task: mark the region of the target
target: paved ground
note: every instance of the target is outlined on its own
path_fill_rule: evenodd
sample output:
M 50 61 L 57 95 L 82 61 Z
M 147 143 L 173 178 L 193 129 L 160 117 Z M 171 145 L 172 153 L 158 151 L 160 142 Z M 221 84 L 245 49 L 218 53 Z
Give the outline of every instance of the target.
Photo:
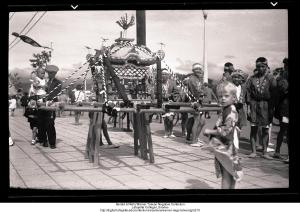
M 184 138 L 180 137 L 169 139 L 163 139 L 163 125 L 155 120 L 151 125 L 152 137 L 156 163 L 152 164 L 134 156 L 133 143 L 133 133 L 114 128 L 109 124 L 109 131 L 112 141 L 121 147 L 117 149 L 109 149 L 105 146 L 101 148 L 100 158 L 101 166 L 95 166 L 84 159 L 84 153 L 88 127 L 88 121 L 87 114 L 80 120 L 82 124 L 78 126 L 74 125 L 74 118 L 66 111 L 66 117 L 56 119 L 57 139 L 57 149 L 52 149 L 43 147 L 39 145 L 31 146 L 31 132 L 28 121 L 22 115 L 21 109 L 17 109 L 15 117 L 10 117 L 10 132 L 16 144 L 9 149 L 10 165 L 10 187 L 56 189 L 164 189 L 220 189 L 220 180 L 215 177 L 213 154 L 205 147 L 192 147 L 186 144 Z M 237 184 L 237 189 L 270 188 L 287 188 L 289 184 L 289 166 L 278 160 L 268 160 L 260 158 L 252 159 L 246 157 L 250 148 L 247 138 L 249 138 L 249 126 L 244 129 L 242 134 L 240 154 L 245 175 L 242 181 Z M 278 126 L 273 126 L 272 141 L 274 143 L 278 130 Z M 211 127 L 217 118 L 214 113 L 212 119 L 208 120 L 207 127 Z M 175 136 L 180 134 L 179 125 L 175 129 Z M 284 144 L 282 153 L 286 154 L 286 144 Z

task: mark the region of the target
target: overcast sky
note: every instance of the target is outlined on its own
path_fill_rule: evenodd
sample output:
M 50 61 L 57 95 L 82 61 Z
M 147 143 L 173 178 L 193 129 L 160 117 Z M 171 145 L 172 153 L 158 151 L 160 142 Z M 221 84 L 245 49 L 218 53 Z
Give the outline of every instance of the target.
M 206 23 L 207 40 L 208 78 L 219 79 L 225 62 L 232 62 L 236 67 L 251 73 L 257 57 L 263 56 L 267 58 L 271 69 L 282 66 L 283 57 L 288 57 L 288 15 L 287 10 L 207 10 L 208 16 Z M 85 57 L 88 51 L 84 46 L 89 46 L 94 49 L 101 47 L 101 37 L 109 38 L 107 45 L 112 44 L 122 30 L 115 22 L 124 14 L 135 15 L 135 11 L 121 11 L 49 11 L 44 16 L 27 35 L 42 45 L 50 46 L 53 41 L 53 49 L 52 64 L 56 64 L 65 71 L 71 69 L 85 62 Z M 195 62 L 202 62 L 203 46 L 203 16 L 201 10 L 166 10 L 160 11 L 146 10 L 146 44 L 153 51 L 160 49 L 159 41 L 165 43 L 164 50 L 166 54 L 165 60 L 174 72 L 185 73 L 191 72 L 191 65 Z M 9 70 L 30 68 L 29 60 L 33 53 L 37 53 L 44 49 L 30 46 L 24 42 L 20 42 L 9 51 Z M 16 38 L 10 34 L 13 32 L 20 32 L 31 18 L 35 12 L 16 12 L 9 22 L 9 44 Z M 135 26 L 128 29 L 127 37 L 136 39 L 136 30 Z M 41 11 L 34 20 L 41 16 Z M 33 21 L 26 29 L 30 27 L 35 21 Z

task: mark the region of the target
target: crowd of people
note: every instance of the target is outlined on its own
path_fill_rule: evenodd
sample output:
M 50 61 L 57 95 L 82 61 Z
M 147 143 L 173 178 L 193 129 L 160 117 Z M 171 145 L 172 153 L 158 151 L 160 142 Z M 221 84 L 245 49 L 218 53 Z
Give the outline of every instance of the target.
M 284 67 L 278 68 L 271 72 L 266 58 L 261 57 L 256 59 L 256 67 L 250 77 L 243 71 L 239 69 L 235 69 L 232 63 L 228 62 L 224 64 L 224 72 L 221 79 L 218 82 L 214 90 L 218 90 L 218 86 L 228 82 L 232 83 L 236 89 L 236 99 L 234 105 L 238 115 L 238 120 L 236 124 L 240 131 L 246 125 L 248 120 L 251 127 L 250 140 L 252 152 L 249 156 L 253 158 L 257 157 L 256 149 L 257 147 L 257 138 L 261 139 L 263 155 L 262 156 L 267 159 L 273 159 L 267 154 L 267 150 L 270 138 L 269 137 L 273 119 L 274 117 L 279 120 L 280 124 L 279 142 L 279 149 L 283 136 L 288 132 L 288 60 L 286 57 L 283 61 Z M 176 86 L 175 80 L 171 76 L 170 72 L 163 68 L 162 71 L 162 93 L 164 101 L 179 102 L 197 102 L 193 105 L 197 108 L 202 104 L 209 104 L 214 100 L 220 102 L 220 100 L 214 92 L 213 89 L 208 87 L 208 84 L 203 82 L 203 77 L 204 73 L 201 64 L 195 63 L 192 68 L 193 73 L 183 80 L 183 84 L 189 89 L 189 99 L 186 92 L 180 86 Z M 187 114 L 181 114 L 182 126 L 182 134 L 186 136 L 187 141 L 190 141 L 192 146 L 202 146 L 203 142 L 199 140 L 199 135 L 205 123 L 205 119 L 210 119 L 209 112 L 194 114 L 194 117 L 187 118 Z M 172 125 L 175 114 L 170 112 L 163 114 L 166 133 L 164 138 L 170 137 L 174 137 L 171 130 L 173 126 Z M 274 158 L 281 158 L 277 148 Z
M 183 85 L 188 88 L 188 92 L 173 79 L 168 69 L 162 68 L 162 97 L 164 102 L 191 102 L 196 112 L 192 114 L 180 113 L 182 134 L 186 138 L 186 142 L 193 147 L 201 147 L 205 144 L 199 137 L 206 123 L 206 119 L 210 119 L 212 115 L 208 112 L 201 112 L 202 104 L 210 104 L 215 100 L 222 108 L 218 115 L 217 121 L 213 129 L 204 129 L 203 134 L 209 138 L 209 145 L 213 148 L 215 155 L 215 164 L 217 176 L 222 176 L 222 188 L 234 188 L 236 182 L 242 178 L 242 173 L 238 154 L 240 134 L 247 122 L 250 126 L 250 141 L 251 149 L 250 158 L 257 157 L 258 138 L 262 145 L 262 158 L 267 159 L 278 158 L 288 163 L 290 158 L 283 158 L 280 151 L 285 136 L 289 145 L 289 112 L 288 83 L 288 58 L 283 59 L 284 67 L 276 69 L 272 72 L 269 68 L 267 58 L 259 57 L 255 62 L 255 68 L 250 76 L 240 69 L 235 69 L 232 63 L 228 62 L 224 64 L 224 73 L 214 89 L 203 81 L 204 73 L 202 65 L 198 63 L 193 64 L 192 69 L 193 73 L 183 80 Z M 48 65 L 44 68 L 39 68 L 31 74 L 31 88 L 21 99 L 21 104 L 24 109 L 24 116 L 28 119 L 32 133 L 32 145 L 39 143 L 45 147 L 56 148 L 55 112 L 37 109 L 41 105 L 50 105 L 56 102 L 70 103 L 69 95 L 65 92 L 61 92 L 61 82 L 55 77 L 58 70 L 58 66 Z M 162 116 L 165 131 L 164 138 L 176 138 L 173 131 L 175 114 L 166 108 L 165 112 Z M 279 119 L 280 129 L 277 138 L 275 153 L 270 156 L 268 149 L 273 118 Z M 81 107 L 84 100 L 82 86 L 78 85 L 73 93 L 73 103 Z M 16 107 L 15 95 L 11 95 L 9 101 L 9 109 L 12 117 Z M 109 137 L 105 120 L 102 127 L 106 139 L 109 145 L 113 145 Z M 156 88 L 150 89 L 148 83 L 146 89 L 151 91 L 151 98 L 155 99 Z M 75 112 L 75 124 L 79 124 L 80 112 Z M 10 137 L 10 145 L 14 144 Z M 101 145 L 104 145 L 101 138 Z
M 182 134 L 186 136 L 187 143 L 194 147 L 202 147 L 205 143 L 198 138 L 205 125 L 206 119 L 210 117 L 209 113 L 203 113 L 199 110 L 203 104 L 210 104 L 213 98 L 217 100 L 222 109 L 214 129 L 205 129 L 203 134 L 209 137 L 209 144 L 213 147 L 215 155 L 215 165 L 217 172 L 217 176 L 222 176 L 222 188 L 235 188 L 235 181 L 242 179 L 242 174 L 241 167 L 238 155 L 239 143 L 239 138 L 244 126 L 246 126 L 248 121 L 250 125 L 250 137 L 251 153 L 247 156 L 252 159 L 257 157 L 258 144 L 261 143 L 262 147 L 262 158 L 267 159 L 282 159 L 283 162 L 289 163 L 289 157 L 283 158 L 280 153 L 281 146 L 285 136 L 288 145 L 289 143 L 289 110 L 288 87 L 288 58 L 283 59 L 284 67 L 275 69 L 272 73 L 269 67 L 267 59 L 263 57 L 259 57 L 255 62 L 255 68 L 250 77 L 243 71 L 239 69 L 235 69 L 232 63 L 228 62 L 224 64 L 224 72 L 221 79 L 216 86 L 216 96 L 212 89 L 208 89 L 208 84 L 203 82 L 204 71 L 202 65 L 198 63 L 193 64 L 192 69 L 193 73 L 183 80 L 183 84 L 188 87 L 189 96 L 180 85 L 176 87 L 175 81 L 171 76 L 167 69 L 162 68 L 162 90 L 163 100 L 169 102 L 193 102 L 193 107 L 200 112 L 194 113 L 192 117 L 184 113 L 181 114 Z M 272 156 L 268 152 L 270 141 L 270 137 L 273 118 L 278 119 L 280 124 L 280 130 L 277 136 L 277 140 L 275 152 Z M 164 138 L 174 138 L 173 130 L 173 122 L 175 114 L 166 110 L 165 114 L 163 114 L 165 130 Z

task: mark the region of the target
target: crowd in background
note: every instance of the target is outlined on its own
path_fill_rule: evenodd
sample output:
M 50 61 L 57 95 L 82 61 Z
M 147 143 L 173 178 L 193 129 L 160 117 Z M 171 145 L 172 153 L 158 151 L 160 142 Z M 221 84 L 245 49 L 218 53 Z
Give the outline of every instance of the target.
M 192 71 L 181 83 L 173 79 L 172 75 L 166 68 L 162 68 L 162 97 L 164 102 L 191 102 L 196 112 L 194 114 L 180 113 L 182 136 L 186 136 L 186 142 L 193 147 L 201 147 L 205 144 L 199 137 L 206 123 L 206 119 L 211 119 L 210 112 L 201 112 L 201 106 L 217 102 L 222 108 L 214 130 L 205 129 L 203 134 L 210 137 L 210 142 L 220 143 L 215 153 L 217 157 L 220 146 L 224 147 L 230 156 L 230 163 L 239 164 L 239 160 L 233 159 L 237 155 L 238 143 L 234 140 L 239 137 L 244 126 L 250 125 L 250 135 L 251 153 L 248 158 L 256 158 L 261 143 L 262 156 L 265 160 L 276 158 L 288 163 L 290 158 L 283 158 L 280 152 L 284 137 L 289 145 L 289 109 L 288 86 L 288 58 L 283 59 L 283 66 L 271 71 L 266 58 L 260 56 L 255 62 L 255 68 L 250 76 L 240 69 L 236 69 L 233 64 L 229 62 L 225 63 L 223 75 L 214 89 L 209 84 L 203 81 L 204 73 L 202 65 L 198 63 L 193 64 Z M 82 85 L 77 85 L 75 89 L 61 92 L 61 82 L 54 77 L 59 67 L 49 65 L 44 69 L 39 69 L 31 74 L 31 85 L 30 90 L 22 95 L 10 85 L 9 90 L 9 112 L 12 117 L 18 105 L 22 106 L 24 115 L 28 119 L 32 133 L 32 145 L 38 142 L 46 148 L 49 142 L 51 148 L 55 148 L 56 142 L 56 135 L 54 121 L 56 116 L 55 112 L 37 110 L 37 104 L 51 100 L 63 104 L 74 104 L 80 107 L 84 101 L 92 101 L 93 96 L 88 100 L 85 95 Z M 225 173 L 228 169 L 223 169 L 227 166 L 224 157 L 221 161 L 216 159 L 222 178 L 222 187 L 234 188 L 235 181 L 239 179 L 239 168 L 235 167 L 232 172 Z M 165 112 L 162 116 L 165 131 L 164 138 L 176 138 L 173 131 L 175 116 L 176 114 L 165 108 Z M 268 152 L 273 119 L 279 119 L 280 130 L 277 136 L 275 153 L 271 156 Z M 155 80 L 145 77 L 144 82 L 144 89 L 153 100 L 157 99 Z M 133 88 L 134 84 L 129 84 L 130 96 L 134 99 L 138 97 Z M 104 122 L 103 130 L 108 143 L 112 145 L 108 135 L 106 123 Z M 79 125 L 80 112 L 75 112 L 75 124 Z M 111 88 L 107 87 L 107 94 L 112 94 Z M 57 116 L 65 116 L 64 112 L 58 112 Z M 13 145 L 11 137 L 9 143 Z M 44 75 L 46 70 L 48 76 Z
M 288 118 L 288 100 L 287 96 L 288 82 L 288 59 L 283 59 L 284 67 L 276 68 L 273 72 L 269 68 L 267 62 L 265 62 L 266 66 L 265 74 L 263 79 L 254 76 L 258 76 L 259 67 L 256 67 L 250 77 L 244 71 L 234 68 L 233 64 L 229 62 L 224 65 L 224 71 L 221 78 L 216 85 L 227 81 L 231 82 L 237 86 L 238 101 L 235 105 L 239 114 L 239 122 L 238 124 L 240 129 L 247 124 L 247 120 L 251 122 L 251 133 L 250 138 L 252 149 L 252 153 L 249 157 L 257 157 L 256 152 L 257 144 L 256 139 L 258 132 L 261 136 L 264 150 L 266 152 L 268 136 L 272 125 L 270 121 L 274 117 L 280 120 L 281 129 L 278 140 L 278 144 L 276 148 L 275 157 L 280 158 L 280 148 L 283 138 L 288 130 L 288 125 L 286 117 Z M 189 90 L 190 98 L 179 83 L 172 78 L 170 72 L 164 68 L 162 70 L 162 82 L 163 100 L 168 101 L 193 102 L 197 101 L 204 104 L 210 104 L 218 101 L 215 91 L 217 86 L 213 86 L 203 81 L 203 70 L 201 64 L 195 63 L 192 69 L 193 73 L 188 75 L 182 82 Z M 9 96 L 9 108 L 11 116 L 14 116 L 15 109 L 19 106 L 23 107 L 24 114 L 33 94 L 40 96 L 45 95 L 45 90 L 41 88 L 45 85 L 45 81 L 44 76 L 37 76 L 39 72 L 32 72 L 31 77 L 31 86 L 29 91 L 24 93 L 16 92 Z M 203 142 L 199 140 L 199 135 L 205 123 L 205 119 L 210 119 L 210 113 L 205 111 L 204 116 L 188 117 L 188 113 L 181 113 L 180 116 L 182 131 L 182 135 L 186 136 L 187 141 L 193 146 L 202 146 Z M 253 112 L 256 106 L 251 96 L 256 95 L 260 98 L 264 98 L 263 94 L 259 94 L 258 86 L 262 88 L 271 86 L 270 94 L 266 94 L 273 101 L 273 110 L 269 116 L 268 124 L 265 123 L 253 124 L 253 119 L 257 120 L 257 114 Z M 60 94 L 57 101 L 67 104 L 73 104 L 81 106 L 83 101 L 92 101 L 93 93 L 86 98 L 82 85 L 77 85 L 75 89 L 69 89 Z M 173 131 L 173 124 L 175 117 L 175 113 L 166 113 L 162 115 L 165 128 L 165 138 L 170 137 L 175 137 Z M 156 90 L 155 80 L 150 77 L 146 76 L 144 80 L 145 84 L 145 91 L 154 99 L 156 98 L 155 94 Z M 133 88 L 134 85 L 128 85 L 132 99 L 138 98 Z M 80 112 L 75 112 L 75 124 L 79 124 Z M 107 90 L 110 99 L 114 95 L 110 86 Z M 65 116 L 65 112 L 58 111 L 57 117 Z M 264 111 L 268 110 L 265 105 L 258 105 Z M 264 118 L 267 114 L 259 114 Z M 39 83 L 39 87 L 33 86 Z M 266 158 L 270 158 L 266 153 Z

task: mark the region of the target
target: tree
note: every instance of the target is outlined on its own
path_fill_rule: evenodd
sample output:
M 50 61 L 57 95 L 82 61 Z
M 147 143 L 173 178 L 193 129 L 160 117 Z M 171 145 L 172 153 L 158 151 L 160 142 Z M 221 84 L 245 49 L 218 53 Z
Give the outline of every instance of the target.
M 21 87 L 21 81 L 20 81 L 21 79 L 18 73 L 9 73 L 9 82 L 17 88 Z
M 51 58 L 51 51 L 47 52 L 46 51 L 42 51 L 42 52 L 37 54 L 33 54 L 33 59 L 28 60 L 31 62 L 31 66 L 36 69 L 39 68 L 45 68 L 48 62 L 50 62 Z

